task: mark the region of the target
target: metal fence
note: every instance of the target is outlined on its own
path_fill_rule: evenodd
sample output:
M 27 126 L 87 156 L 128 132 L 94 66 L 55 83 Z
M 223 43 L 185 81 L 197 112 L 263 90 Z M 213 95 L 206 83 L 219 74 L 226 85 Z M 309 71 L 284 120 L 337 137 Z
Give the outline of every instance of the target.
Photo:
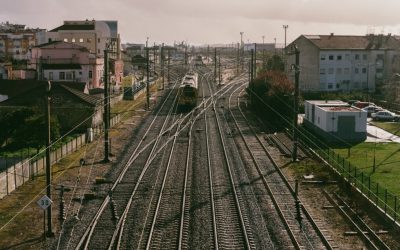
M 350 162 L 330 148 L 325 145 L 302 128 L 301 131 L 300 142 L 309 147 L 331 167 L 337 173 L 348 183 L 359 190 L 371 202 L 381 209 L 383 213 L 391 218 L 395 222 L 400 222 L 400 211 L 399 200 L 397 196 L 390 192 L 384 187 L 378 183 L 371 180 L 370 174 L 361 171 L 360 168 L 350 163 Z

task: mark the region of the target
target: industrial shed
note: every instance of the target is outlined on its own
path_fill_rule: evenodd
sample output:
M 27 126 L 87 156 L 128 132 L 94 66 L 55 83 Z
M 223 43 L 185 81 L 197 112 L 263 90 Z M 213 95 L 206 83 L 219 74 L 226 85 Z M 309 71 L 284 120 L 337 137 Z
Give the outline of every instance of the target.
M 367 136 L 367 112 L 341 101 L 332 101 L 308 100 L 305 103 L 305 109 L 304 126 L 305 126 L 319 136 L 323 137 L 327 142 L 338 143 L 351 143 L 364 141 Z

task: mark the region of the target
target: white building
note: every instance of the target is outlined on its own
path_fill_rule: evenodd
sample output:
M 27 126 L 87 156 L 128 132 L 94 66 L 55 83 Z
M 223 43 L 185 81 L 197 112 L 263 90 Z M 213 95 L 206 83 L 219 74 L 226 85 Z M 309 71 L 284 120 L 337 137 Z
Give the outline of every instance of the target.
M 330 35 L 302 35 L 293 42 L 287 46 L 286 50 L 290 51 L 294 44 L 297 46 L 300 52 L 300 73 L 299 86 L 301 90 L 306 92 L 313 91 L 349 91 L 358 90 L 374 92 L 377 85 L 394 74 L 400 72 L 400 41 L 391 35 L 385 36 L 381 35 L 377 36 L 372 35 L 362 36 L 340 36 L 332 34 Z M 286 69 L 290 69 L 295 62 L 295 55 L 291 53 L 288 57 Z
M 79 45 L 87 48 L 90 53 L 94 53 L 98 57 L 103 57 L 107 44 L 112 44 L 108 49 L 112 51 L 110 56 L 115 59 L 120 58 L 120 40 L 118 32 L 118 21 L 106 21 L 88 20 L 80 21 L 64 21 L 64 24 L 46 33 L 47 42 L 56 41 L 61 41 L 78 44 Z
M 354 142 L 365 141 L 367 134 L 367 112 L 341 101 L 332 101 L 308 100 L 305 103 L 305 115 L 303 123 L 308 128 L 329 142 Z

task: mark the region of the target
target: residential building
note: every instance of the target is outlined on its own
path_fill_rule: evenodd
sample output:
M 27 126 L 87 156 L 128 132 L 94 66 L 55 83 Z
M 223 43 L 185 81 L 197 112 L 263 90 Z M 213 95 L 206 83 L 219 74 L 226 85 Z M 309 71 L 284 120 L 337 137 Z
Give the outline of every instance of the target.
M 32 49 L 32 54 L 30 62 L 30 66 L 37 71 L 38 79 L 55 81 L 78 82 L 84 82 L 88 84 L 89 88 L 97 88 L 103 86 L 104 60 L 101 58 L 96 57 L 86 48 L 77 44 L 69 43 L 61 41 L 55 41 L 37 46 Z
M 75 21 L 64 21 L 64 24 L 46 33 L 48 42 L 55 41 L 63 41 L 67 43 L 72 43 L 84 47 L 97 58 L 104 58 L 104 51 L 107 50 L 109 60 L 110 60 L 111 83 L 118 87 L 122 81 L 123 71 L 123 62 L 121 58 L 120 38 L 118 32 L 118 21 L 112 21 L 84 20 L 84 21 L 77 20 Z M 91 87 L 96 87 L 96 84 L 91 84 Z
M 334 35 L 333 33 L 329 35 L 302 35 L 286 47 L 286 52 L 292 51 L 295 44 L 300 52 L 300 62 L 299 66 L 300 72 L 299 86 L 300 90 L 305 92 L 322 91 L 359 91 L 374 92 L 377 86 L 392 75 L 400 71 L 400 41 L 391 35 L 385 36 L 381 35 L 351 36 Z M 290 52 L 287 58 L 287 69 L 290 70 L 295 63 L 295 54 Z M 290 76 L 294 79 L 294 71 Z
M 7 60 L 29 60 L 29 49 L 43 41 L 43 35 L 46 30 L 37 28 L 36 29 L 26 28 L 25 29 L 25 25 L 11 24 L 7 22 L 5 23 L 0 23 L 0 60 L 6 61 Z
M 367 133 L 367 112 L 352 106 L 345 102 L 332 100 L 333 101 L 309 100 L 305 100 L 305 116 L 303 120 L 304 125 L 315 133 L 329 142 L 344 143 L 344 144 L 363 141 L 366 139 Z

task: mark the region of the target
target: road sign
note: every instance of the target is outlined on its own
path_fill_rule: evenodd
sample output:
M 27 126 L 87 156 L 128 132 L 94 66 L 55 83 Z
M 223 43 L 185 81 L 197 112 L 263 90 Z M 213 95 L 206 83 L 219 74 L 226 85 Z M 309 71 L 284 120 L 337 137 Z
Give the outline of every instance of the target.
M 43 197 L 37 201 L 37 204 L 44 210 L 48 208 L 52 203 L 53 202 L 47 195 L 43 195 L 45 196 L 41 196 Z

